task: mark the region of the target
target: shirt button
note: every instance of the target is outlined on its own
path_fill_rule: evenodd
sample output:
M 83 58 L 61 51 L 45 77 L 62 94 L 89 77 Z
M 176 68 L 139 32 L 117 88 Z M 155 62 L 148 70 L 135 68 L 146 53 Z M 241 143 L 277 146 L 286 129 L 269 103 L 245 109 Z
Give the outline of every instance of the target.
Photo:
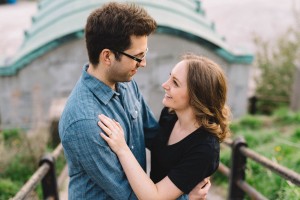
M 138 113 L 138 111 L 136 109 L 135 112 L 136 116 Z
M 134 149 L 134 146 L 132 144 L 131 149 Z

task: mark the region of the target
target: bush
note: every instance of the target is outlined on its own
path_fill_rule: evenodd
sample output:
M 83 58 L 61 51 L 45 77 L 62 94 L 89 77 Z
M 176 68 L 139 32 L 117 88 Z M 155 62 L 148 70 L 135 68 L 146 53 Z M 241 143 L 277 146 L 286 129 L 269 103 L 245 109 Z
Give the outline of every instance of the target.
M 276 121 L 285 124 L 299 124 L 300 122 L 300 112 L 295 112 L 291 111 L 285 107 L 283 108 L 282 108 L 275 110 L 273 115 L 274 115 Z
M 292 139 L 300 140 L 300 128 L 297 128 L 292 136 Z
M 12 197 L 18 192 L 19 188 L 14 182 L 9 179 L 1 179 L 0 177 L 0 199 L 8 199 Z
M 262 120 L 259 118 L 252 116 L 248 115 L 244 117 L 240 120 L 240 125 L 244 127 L 244 128 L 248 128 L 253 130 L 257 130 L 257 129 L 261 128 L 262 124 Z
M 33 174 L 37 169 L 39 160 L 46 150 L 48 139 L 49 134 L 46 129 L 39 129 L 34 131 L 30 131 L 25 133 L 20 130 L 16 129 L 9 130 L 5 130 L 0 133 L 0 149 L 1 153 L 0 162 L 0 177 L 4 185 L 4 189 L 0 191 L 0 199 L 8 199 L 12 193 L 15 195 L 16 193 Z
M 19 146 L 21 142 L 20 142 L 22 139 L 21 130 L 17 129 L 11 129 L 7 130 L 3 130 L 3 132 L 1 132 L 2 137 L 5 144 L 5 145 L 10 146 Z
M 285 108 L 277 109 L 271 116 L 246 116 L 237 121 L 233 122 L 230 127 L 233 134 L 233 138 L 239 136 L 243 136 L 247 143 L 248 147 L 257 153 L 279 164 L 299 173 L 300 169 L 300 156 L 299 152 L 300 134 L 300 123 L 299 118 L 300 112 L 296 113 L 292 112 Z M 246 173 L 246 181 L 258 191 L 269 199 L 300 199 L 300 188 L 291 183 L 263 166 L 247 158 Z M 231 153 L 230 148 L 221 149 L 221 162 L 230 168 L 230 159 Z M 218 173 L 216 173 L 213 178 L 215 182 L 224 188 L 228 189 L 228 178 Z M 250 199 L 250 197 L 245 197 L 245 199 Z
M 292 92 L 297 92 L 292 90 L 295 77 L 296 66 L 300 58 L 299 54 L 300 48 L 300 13 L 298 10 L 294 10 L 295 22 L 295 26 L 291 27 L 273 43 L 269 41 L 263 41 L 260 37 L 256 36 L 254 39 L 257 49 L 255 66 L 259 72 L 259 76 L 256 77 L 256 92 L 255 96 L 258 97 L 257 109 L 263 113 L 270 114 L 273 110 L 283 106 L 288 106 L 291 98 Z

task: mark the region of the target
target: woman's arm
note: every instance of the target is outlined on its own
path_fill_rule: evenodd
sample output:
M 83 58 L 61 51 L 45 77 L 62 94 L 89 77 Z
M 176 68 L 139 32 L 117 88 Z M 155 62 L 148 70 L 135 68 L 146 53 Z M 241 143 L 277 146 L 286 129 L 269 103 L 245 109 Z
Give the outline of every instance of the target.
M 170 199 L 175 199 L 184 193 L 176 187 L 170 179 L 166 177 L 158 183 L 154 184 L 152 180 L 146 174 L 136 159 L 127 145 L 124 137 L 124 133 L 121 126 L 118 123 L 103 115 L 99 115 L 99 126 L 105 131 L 107 135 L 100 133 L 101 137 L 106 141 L 118 157 L 126 175 L 131 186 L 137 197 L 142 200 L 147 199 L 163 199 L 161 200 Z
M 156 184 L 150 179 L 137 161 L 126 143 L 123 130 L 119 123 L 101 114 L 99 117 L 100 120 L 98 124 L 107 135 L 100 133 L 101 137 L 107 142 L 110 147 L 117 155 L 127 177 L 130 184 L 138 199 L 159 199 L 175 199 L 184 193 L 166 176 L 163 180 L 162 180 Z M 189 198 L 194 199 L 205 199 L 207 194 L 210 187 L 209 179 L 205 179 L 196 186 L 189 194 Z M 207 186 L 204 185 L 208 182 Z

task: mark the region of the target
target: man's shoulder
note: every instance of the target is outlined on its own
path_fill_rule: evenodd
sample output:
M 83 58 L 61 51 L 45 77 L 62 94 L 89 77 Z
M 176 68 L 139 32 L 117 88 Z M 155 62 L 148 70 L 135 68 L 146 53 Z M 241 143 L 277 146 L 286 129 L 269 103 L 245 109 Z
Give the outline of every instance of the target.
M 93 96 L 92 92 L 82 85 L 77 84 L 72 91 L 67 101 L 61 116 L 60 121 L 60 125 L 64 125 L 65 129 L 66 128 L 74 122 L 87 119 L 92 118 L 93 114 L 93 107 L 91 107 L 93 101 Z

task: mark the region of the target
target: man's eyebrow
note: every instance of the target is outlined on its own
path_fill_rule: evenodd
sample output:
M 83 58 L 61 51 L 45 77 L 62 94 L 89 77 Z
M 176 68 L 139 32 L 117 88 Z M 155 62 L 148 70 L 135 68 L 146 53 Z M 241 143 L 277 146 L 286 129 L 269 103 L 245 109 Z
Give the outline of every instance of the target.
M 143 51 L 139 53 L 134 55 L 135 56 L 142 55 L 146 53 L 148 51 L 146 50 L 144 51 Z
M 137 56 L 145 54 L 145 52 L 140 52 L 140 53 L 133 55 L 136 56 Z

